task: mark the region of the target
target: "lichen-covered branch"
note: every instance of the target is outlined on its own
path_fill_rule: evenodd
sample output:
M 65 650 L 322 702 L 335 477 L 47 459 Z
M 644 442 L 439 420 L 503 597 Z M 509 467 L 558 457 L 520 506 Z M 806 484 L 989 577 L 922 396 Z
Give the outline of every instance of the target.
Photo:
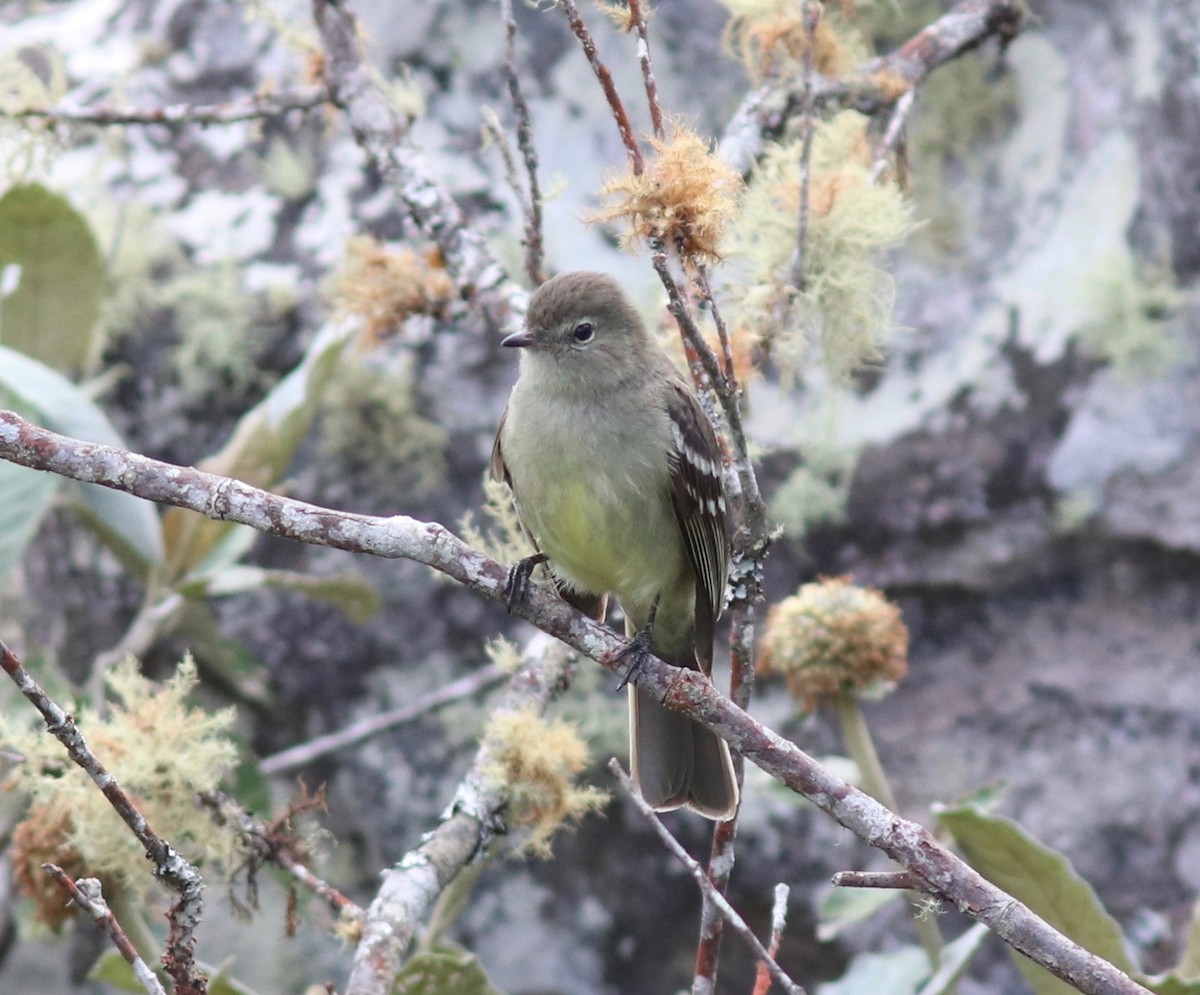
M 179 895 L 168 913 L 169 931 L 163 956 L 163 965 L 174 982 L 176 995 L 202 995 L 207 989 L 207 979 L 197 969 L 194 958 L 195 930 L 200 921 L 203 908 L 203 881 L 198 871 L 166 841 L 159 837 L 113 776 L 89 748 L 74 719 L 45 693 L 6 644 L 0 641 L 0 663 L 21 692 L 40 712 L 50 733 L 61 742 L 71 759 L 86 772 L 144 848 L 154 866 L 154 875 Z
M 871 114 L 889 109 L 906 93 L 918 85 L 938 67 L 995 37 L 1005 45 L 1021 32 L 1028 15 L 1024 0 L 963 0 L 892 53 L 870 60 L 844 77 L 836 79 L 818 75 L 812 81 L 811 102 L 816 108 L 849 107 Z M 774 79 L 748 94 L 730 120 L 720 141 L 720 152 L 725 161 L 743 173 L 748 173 L 762 152 L 765 142 L 781 137 L 790 120 L 805 109 L 807 73 L 794 78 Z
M 85 124 L 101 126 L 126 125 L 160 125 L 176 128 L 199 125 L 219 125 L 280 116 L 295 111 L 313 110 L 331 101 L 329 90 L 323 86 L 315 86 L 288 92 L 256 94 L 250 97 L 219 104 L 175 104 L 149 108 L 112 105 L 101 105 L 89 107 L 60 104 L 50 107 L 0 108 L 0 117 L 70 124 Z
M 442 823 L 426 836 L 420 846 L 406 854 L 383 875 L 383 883 L 368 910 L 346 995 L 388 995 L 415 933 L 446 886 L 473 861 L 483 855 L 494 838 L 504 830 L 504 812 L 509 798 L 504 783 L 494 774 L 498 766 L 486 739 L 482 744 L 468 773 L 459 785 Z M 502 702 L 493 714 L 541 712 L 563 685 L 571 655 L 564 645 L 541 632 L 527 646 Z
M 716 732 L 747 760 L 802 795 L 844 827 L 889 856 L 914 875 L 920 889 L 984 923 L 1017 950 L 1088 995 L 1147 995 L 1147 990 L 1107 962 L 1074 943 L 941 846 L 925 828 L 904 819 L 823 767 L 799 748 L 756 721 L 717 690 L 705 676 L 648 657 L 631 679 L 637 686 Z M 381 556 L 408 558 L 427 565 L 492 600 L 503 601 L 508 570 L 459 540 L 443 526 L 402 516 L 379 518 L 328 509 L 276 495 L 234 480 L 132 454 L 113 447 L 71 439 L 33 425 L 14 412 L 0 411 L 0 459 L 98 484 L 301 541 Z M 621 672 L 622 637 L 573 609 L 552 592 L 534 586 L 512 611 L 614 672 Z M 458 840 L 454 853 L 474 852 L 459 836 L 486 820 L 486 811 L 473 809 L 466 798 L 446 825 L 446 836 Z M 379 935 L 372 947 L 372 965 L 399 963 L 395 938 Z M 443 863 L 424 853 L 409 869 L 432 888 Z
M 430 171 L 419 151 L 406 141 L 408 122 L 401 119 L 371 75 L 364 58 L 356 22 L 345 0 L 313 0 L 314 17 L 326 55 L 325 72 L 334 104 L 343 111 L 356 140 L 372 167 L 394 191 L 420 232 L 435 242 L 462 302 L 471 306 L 494 330 L 504 328 L 513 313 L 523 311 L 524 291 L 511 281 L 493 256 L 482 236 L 468 225 L 460 207 Z

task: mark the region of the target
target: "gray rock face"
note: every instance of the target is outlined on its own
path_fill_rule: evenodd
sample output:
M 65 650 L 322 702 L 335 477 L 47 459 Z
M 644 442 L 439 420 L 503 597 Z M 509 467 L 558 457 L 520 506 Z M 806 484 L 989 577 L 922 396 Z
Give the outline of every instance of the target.
M 751 387 L 752 428 L 769 453 L 764 480 L 771 492 L 820 445 L 844 454 L 845 505 L 803 536 L 776 543 L 767 570 L 773 599 L 819 573 L 848 572 L 901 598 L 913 636 L 911 677 L 868 713 L 905 814 L 930 823 L 929 806 L 999 780 L 1009 785 L 1002 809 L 1074 862 L 1125 926 L 1134 926 L 1149 969 L 1169 967 L 1200 878 L 1200 621 L 1200 3 L 1194 0 L 1121 3 L 1046 1 L 988 84 L 1013 86 L 997 127 L 965 150 L 939 153 L 937 181 L 914 154 L 914 193 L 953 229 L 949 251 L 928 231 L 896 254 L 896 324 L 884 366 L 870 383 L 837 399 L 831 428 L 818 393 Z M 414 233 L 333 113 L 202 129 L 81 130 L 46 152 L 44 179 L 86 211 L 115 263 L 115 285 L 173 289 L 129 306 L 104 358 L 129 370 L 107 404 L 135 450 L 190 463 L 216 450 L 244 411 L 296 361 L 327 307 L 320 289 L 352 234 L 367 230 L 400 241 Z M 490 867 L 456 932 L 506 992 L 669 992 L 688 984 L 699 903 L 690 883 L 620 802 L 557 845 L 555 861 Z M 242 644 L 270 678 L 276 707 L 248 714 L 249 736 L 263 754 L 421 693 L 479 664 L 484 640 L 507 626 L 502 612 L 403 563 L 355 563 L 383 595 L 384 611 L 365 627 L 288 592 L 260 591 L 219 608 L 221 634 Z M 76 101 L 209 102 L 297 74 L 312 37 L 309 7 L 295 0 L 260 7 L 92 0 L 1 11 L 12 45 L 56 45 Z M 412 385 L 414 413 L 445 431 L 436 479 L 378 479 L 369 452 L 329 454 L 310 441 L 290 469 L 292 494 L 365 512 L 414 514 L 451 525 L 477 504 L 492 433 L 515 371 L 481 328 L 426 320 L 379 361 Z M 503 108 L 503 33 L 494 4 L 412 2 L 361 6 L 370 51 L 390 81 L 406 67 L 427 106 L 412 139 L 505 263 L 518 273 L 520 222 L 497 155 L 479 150 L 480 105 Z M 611 117 L 559 12 L 517 6 L 521 64 L 541 156 L 549 263 L 614 271 L 649 312 L 661 303 L 650 266 L 617 252 L 598 228 L 583 226 L 603 174 L 624 162 Z M 310 778 L 331 782 L 331 827 L 344 845 L 330 873 L 359 899 L 371 895 L 376 875 L 434 824 L 469 756 L 479 717 L 465 707 L 314 766 Z M 909 936 L 896 915 L 829 945 L 814 940 L 812 897 L 834 871 L 877 859 L 838 829 L 751 775 L 732 895 L 761 933 L 777 880 L 794 886 L 783 960 L 807 984 L 839 974 L 850 954 Z M 68 521 L 56 519 L 31 551 L 18 613 L 76 676 L 137 608 L 136 591 L 110 577 L 67 588 L 92 567 Z M 716 42 L 726 15 L 715 4 L 663 4 L 652 24 L 662 101 L 716 134 L 748 84 Z M 257 927 L 255 952 L 281 967 L 254 980 L 265 993 L 339 975 L 346 957 L 320 937 L 276 948 L 274 921 Z M 826 718 L 796 719 L 782 688 L 764 682 L 753 710 L 817 753 L 841 748 Z M 200 320 L 225 285 L 205 297 L 180 274 L 228 272 L 245 325 L 238 352 Z M 261 540 L 253 556 L 260 563 L 328 574 L 347 568 L 344 554 Z M 623 92 L 639 93 L 634 45 L 589 14 Z M 983 957 L 962 993 L 1022 991 L 1016 971 L 997 952 Z M 604 741 L 619 740 L 622 718 L 610 688 L 576 689 Z M 749 988 L 750 961 L 731 939 L 723 963 L 730 987 Z M 0 972 L 27 991 L 33 954 L 22 948 Z M 939 138 L 933 98 L 916 106 L 913 132 Z M 682 818 L 671 823 L 695 851 L 707 849 L 705 827 Z M 183 649 L 170 643 L 149 656 L 153 668 Z M 173 366 L 182 342 L 204 361 Z

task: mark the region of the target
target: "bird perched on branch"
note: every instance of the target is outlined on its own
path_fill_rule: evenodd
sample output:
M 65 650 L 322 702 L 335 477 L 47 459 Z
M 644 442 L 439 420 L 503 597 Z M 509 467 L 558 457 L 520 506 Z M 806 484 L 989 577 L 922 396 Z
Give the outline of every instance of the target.
M 607 595 L 616 596 L 625 614 L 633 665 L 647 651 L 674 665 L 711 673 L 715 623 L 723 605 L 728 563 L 728 529 L 718 440 L 691 387 L 647 331 L 639 315 L 614 278 L 595 272 L 568 272 L 545 282 L 531 297 L 524 330 L 508 336 L 502 344 L 521 349 L 520 374 L 499 427 L 491 459 L 491 474 L 511 486 L 520 522 L 540 553 L 514 568 L 516 587 L 521 587 L 534 563 L 546 560 L 557 587 L 571 603 L 602 620 Z M 728 745 L 712 732 L 630 684 L 631 768 L 644 799 L 658 811 L 686 807 L 715 820 L 732 818 L 738 803 L 738 790 Z

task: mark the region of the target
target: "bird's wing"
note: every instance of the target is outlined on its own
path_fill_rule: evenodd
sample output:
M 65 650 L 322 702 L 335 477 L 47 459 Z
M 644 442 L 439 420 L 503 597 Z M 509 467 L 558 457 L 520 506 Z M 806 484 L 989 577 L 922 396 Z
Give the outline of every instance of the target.
M 673 507 L 684 541 L 686 552 L 696 577 L 696 647 L 698 662 L 706 672 L 711 668 L 712 648 L 715 622 L 723 606 L 729 555 L 728 523 L 722 476 L 721 450 L 711 424 L 691 389 L 679 377 L 669 380 L 668 407 L 673 444 L 670 457 Z
M 489 465 L 489 471 L 492 478 L 505 483 L 512 489 L 512 480 L 503 456 L 501 439 L 508 414 L 507 405 L 501 416 L 496 433 Z

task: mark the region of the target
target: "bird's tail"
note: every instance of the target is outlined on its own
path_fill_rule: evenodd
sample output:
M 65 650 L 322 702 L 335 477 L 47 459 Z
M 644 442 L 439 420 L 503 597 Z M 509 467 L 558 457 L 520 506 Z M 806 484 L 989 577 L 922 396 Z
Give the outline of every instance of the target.
M 711 819 L 722 821 L 732 818 L 738 805 L 739 795 L 732 759 L 726 742 L 687 716 L 667 708 L 653 697 L 631 685 L 629 690 L 631 757 L 632 775 L 647 803 L 656 810 L 663 811 L 685 807 Z

